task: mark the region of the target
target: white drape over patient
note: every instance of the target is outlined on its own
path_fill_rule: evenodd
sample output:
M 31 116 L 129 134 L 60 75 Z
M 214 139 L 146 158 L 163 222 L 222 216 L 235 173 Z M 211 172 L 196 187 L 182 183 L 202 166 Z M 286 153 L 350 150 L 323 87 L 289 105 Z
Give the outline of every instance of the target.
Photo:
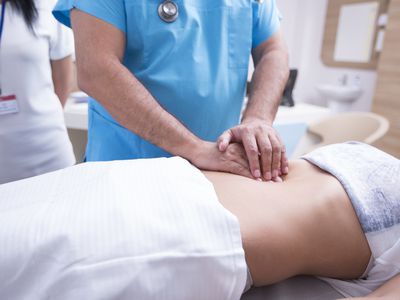
M 90 163 L 22 181 L 0 186 L 0 299 L 195 299 L 239 299 L 246 283 L 246 268 L 238 220 L 220 205 L 212 186 L 200 172 L 183 159 L 172 158 L 104 163 Z
M 365 272 L 365 277 L 356 280 L 346 281 L 323 278 L 342 294 L 347 297 L 358 297 L 367 295 L 395 276 L 400 274 L 400 201 L 399 191 L 400 173 L 400 160 L 373 147 L 359 142 L 347 142 L 349 143 L 331 145 L 318 149 L 304 156 L 303 158 L 335 176 L 341 183 L 349 197 L 368 241 L 372 254 L 371 261 Z

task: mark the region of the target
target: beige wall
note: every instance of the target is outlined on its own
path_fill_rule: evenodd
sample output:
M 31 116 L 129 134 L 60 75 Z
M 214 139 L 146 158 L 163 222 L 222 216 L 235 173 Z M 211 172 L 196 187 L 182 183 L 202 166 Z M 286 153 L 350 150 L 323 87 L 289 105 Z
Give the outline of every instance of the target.
M 377 146 L 390 153 L 400 158 L 400 0 L 391 0 L 389 8 L 389 21 L 386 32 L 384 47 L 378 66 L 378 80 L 375 98 L 373 108 L 375 112 L 384 116 L 389 119 L 391 127 L 387 136 L 378 143 Z

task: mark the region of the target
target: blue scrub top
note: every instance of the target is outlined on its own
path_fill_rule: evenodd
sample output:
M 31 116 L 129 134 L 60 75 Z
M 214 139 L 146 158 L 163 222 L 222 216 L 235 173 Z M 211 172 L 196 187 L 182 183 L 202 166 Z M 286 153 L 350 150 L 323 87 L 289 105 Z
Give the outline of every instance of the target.
M 280 28 L 280 17 L 275 0 L 173 0 L 179 6 L 179 16 L 174 23 L 165 23 L 158 15 L 158 6 L 163 0 L 59 0 L 53 12 L 55 17 L 65 25 L 70 26 L 69 11 L 76 8 L 111 24 L 126 34 L 127 43 L 123 63 L 148 90 L 161 106 L 178 119 L 191 131 L 202 139 L 215 142 L 222 132 L 238 124 L 246 88 L 249 61 L 251 50 L 273 35 Z M 90 161 L 96 161 L 171 156 L 167 152 L 149 143 L 119 124 L 96 99 L 90 99 L 89 104 L 89 126 L 86 159 Z

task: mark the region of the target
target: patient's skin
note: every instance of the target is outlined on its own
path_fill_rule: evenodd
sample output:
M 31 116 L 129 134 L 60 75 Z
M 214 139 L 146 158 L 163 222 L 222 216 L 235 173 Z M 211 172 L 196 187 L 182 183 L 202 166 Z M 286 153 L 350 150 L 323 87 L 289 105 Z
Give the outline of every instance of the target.
M 291 161 L 290 168 L 291 172 L 282 183 L 260 182 L 235 175 L 212 172 L 204 172 L 205 176 L 212 182 L 222 205 L 236 216 L 240 223 L 244 250 L 246 254 L 246 258 L 255 286 L 271 284 L 295 275 L 306 274 L 344 279 L 358 278 L 365 271 L 371 255 L 370 249 L 348 196 L 337 179 L 304 160 Z

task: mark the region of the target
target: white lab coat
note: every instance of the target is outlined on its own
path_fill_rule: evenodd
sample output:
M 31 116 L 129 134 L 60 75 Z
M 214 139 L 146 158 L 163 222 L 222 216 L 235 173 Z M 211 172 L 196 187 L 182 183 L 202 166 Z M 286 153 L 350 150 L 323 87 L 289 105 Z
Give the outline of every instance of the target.
M 0 81 L 4 95 L 16 94 L 19 112 L 15 114 L 0 115 L 0 184 L 44 173 L 73 165 L 75 161 L 71 144 L 66 131 L 62 109 L 60 102 L 54 91 L 50 61 L 65 58 L 73 53 L 73 39 L 71 31 L 58 23 L 50 13 L 55 1 L 41 0 L 36 2 L 38 10 L 38 18 L 33 26 L 36 36 L 29 30 L 24 21 L 22 15 L 12 10 L 10 3 L 7 3 L 3 35 L 0 48 Z

